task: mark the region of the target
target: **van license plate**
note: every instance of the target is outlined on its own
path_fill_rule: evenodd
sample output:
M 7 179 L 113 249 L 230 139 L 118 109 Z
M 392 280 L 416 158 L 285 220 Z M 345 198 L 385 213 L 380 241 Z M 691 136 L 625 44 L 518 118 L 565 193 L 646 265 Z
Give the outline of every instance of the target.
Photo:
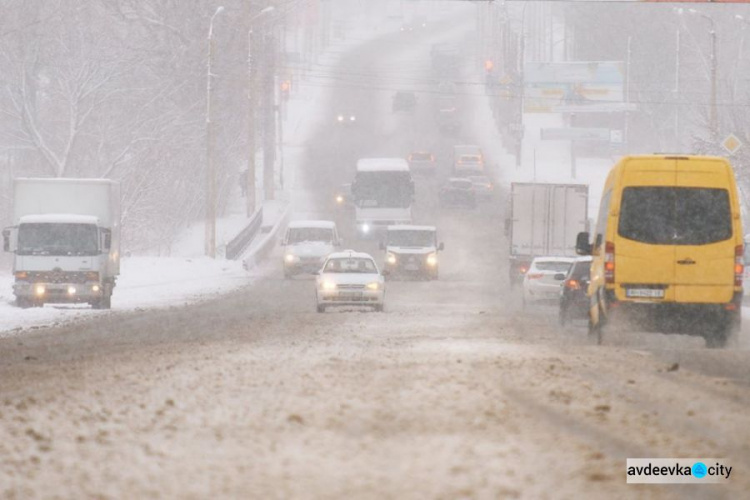
M 646 289 L 632 288 L 626 290 L 626 296 L 630 298 L 664 298 L 664 289 Z

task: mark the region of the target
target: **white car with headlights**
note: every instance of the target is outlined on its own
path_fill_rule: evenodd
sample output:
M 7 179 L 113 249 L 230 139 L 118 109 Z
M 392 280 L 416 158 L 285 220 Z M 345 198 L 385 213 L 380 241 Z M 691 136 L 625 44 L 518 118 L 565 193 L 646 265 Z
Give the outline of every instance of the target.
M 385 281 L 374 260 L 369 254 L 347 250 L 329 255 L 318 275 L 316 281 L 316 295 L 317 311 L 323 313 L 328 306 L 367 306 L 372 307 L 379 312 L 383 311 L 385 291 Z
M 385 239 L 379 247 L 386 252 L 384 269 L 391 275 L 409 276 L 438 279 L 438 252 L 444 249 L 443 243 L 438 243 L 436 227 L 432 226 L 400 225 L 392 225 L 387 228 Z
M 336 225 L 333 221 L 318 220 L 316 221 L 294 221 L 289 224 L 281 244 L 284 249 L 282 261 L 285 279 L 298 274 L 306 273 L 311 274 L 320 270 L 327 256 L 336 250 L 341 244 Z
M 566 275 L 576 258 L 566 257 L 536 257 L 532 261 L 528 270 L 524 276 L 523 283 L 523 304 L 525 308 L 530 302 L 547 302 L 551 304 L 555 304 L 559 303 L 561 290 L 562 285 Z

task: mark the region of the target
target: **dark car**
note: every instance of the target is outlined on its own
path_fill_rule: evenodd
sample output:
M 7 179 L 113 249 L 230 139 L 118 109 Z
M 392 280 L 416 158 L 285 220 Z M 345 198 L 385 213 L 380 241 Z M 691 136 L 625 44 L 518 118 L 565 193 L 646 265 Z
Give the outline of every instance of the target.
M 417 96 L 412 92 L 400 91 L 393 94 L 392 109 L 393 112 L 404 111 L 410 112 L 415 110 L 417 103 Z
M 581 257 L 573 263 L 561 284 L 561 288 L 559 308 L 559 323 L 564 326 L 572 320 L 581 319 L 586 319 L 588 316 L 589 300 L 587 296 L 587 290 L 590 279 L 591 257 Z
M 450 178 L 446 184 L 441 187 L 439 194 L 439 203 L 441 207 L 476 208 L 476 194 L 473 188 L 473 184 L 469 179 L 463 178 Z

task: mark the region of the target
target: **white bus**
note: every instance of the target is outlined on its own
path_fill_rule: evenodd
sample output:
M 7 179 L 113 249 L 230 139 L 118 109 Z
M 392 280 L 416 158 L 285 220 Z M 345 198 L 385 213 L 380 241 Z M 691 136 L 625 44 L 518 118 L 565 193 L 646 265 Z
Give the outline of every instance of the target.
M 351 191 L 355 207 L 358 234 L 362 237 L 371 237 L 380 232 L 385 231 L 388 225 L 401 224 L 408 224 L 412 221 L 411 208 L 414 198 L 415 187 L 408 164 L 404 158 L 369 158 L 358 160 L 356 176 L 351 187 Z

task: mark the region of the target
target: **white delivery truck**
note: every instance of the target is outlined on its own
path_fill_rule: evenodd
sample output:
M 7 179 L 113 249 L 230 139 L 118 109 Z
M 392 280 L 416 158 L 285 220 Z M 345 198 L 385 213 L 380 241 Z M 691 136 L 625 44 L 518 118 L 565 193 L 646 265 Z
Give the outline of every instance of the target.
M 512 286 L 521 282 L 533 258 L 540 256 L 576 256 L 575 249 L 577 234 L 588 230 L 588 186 L 579 184 L 517 183 L 511 183 L 509 216 L 505 224 L 505 231 L 509 241 L 509 276 Z
M 21 307 L 40 306 L 46 303 L 89 303 L 95 308 L 108 309 L 111 304 L 111 297 L 120 268 L 120 204 L 119 183 L 102 179 L 41 179 L 19 178 L 14 180 L 13 203 L 13 226 L 3 231 L 4 250 L 14 253 L 13 269 L 15 280 L 13 287 L 17 305 Z
M 356 176 L 351 186 L 351 191 L 355 207 L 356 224 L 358 235 L 363 238 L 371 238 L 378 234 L 382 234 L 389 225 L 402 224 L 409 224 L 412 220 L 411 206 L 414 200 L 415 187 L 408 164 L 404 158 L 370 158 L 358 160 Z

